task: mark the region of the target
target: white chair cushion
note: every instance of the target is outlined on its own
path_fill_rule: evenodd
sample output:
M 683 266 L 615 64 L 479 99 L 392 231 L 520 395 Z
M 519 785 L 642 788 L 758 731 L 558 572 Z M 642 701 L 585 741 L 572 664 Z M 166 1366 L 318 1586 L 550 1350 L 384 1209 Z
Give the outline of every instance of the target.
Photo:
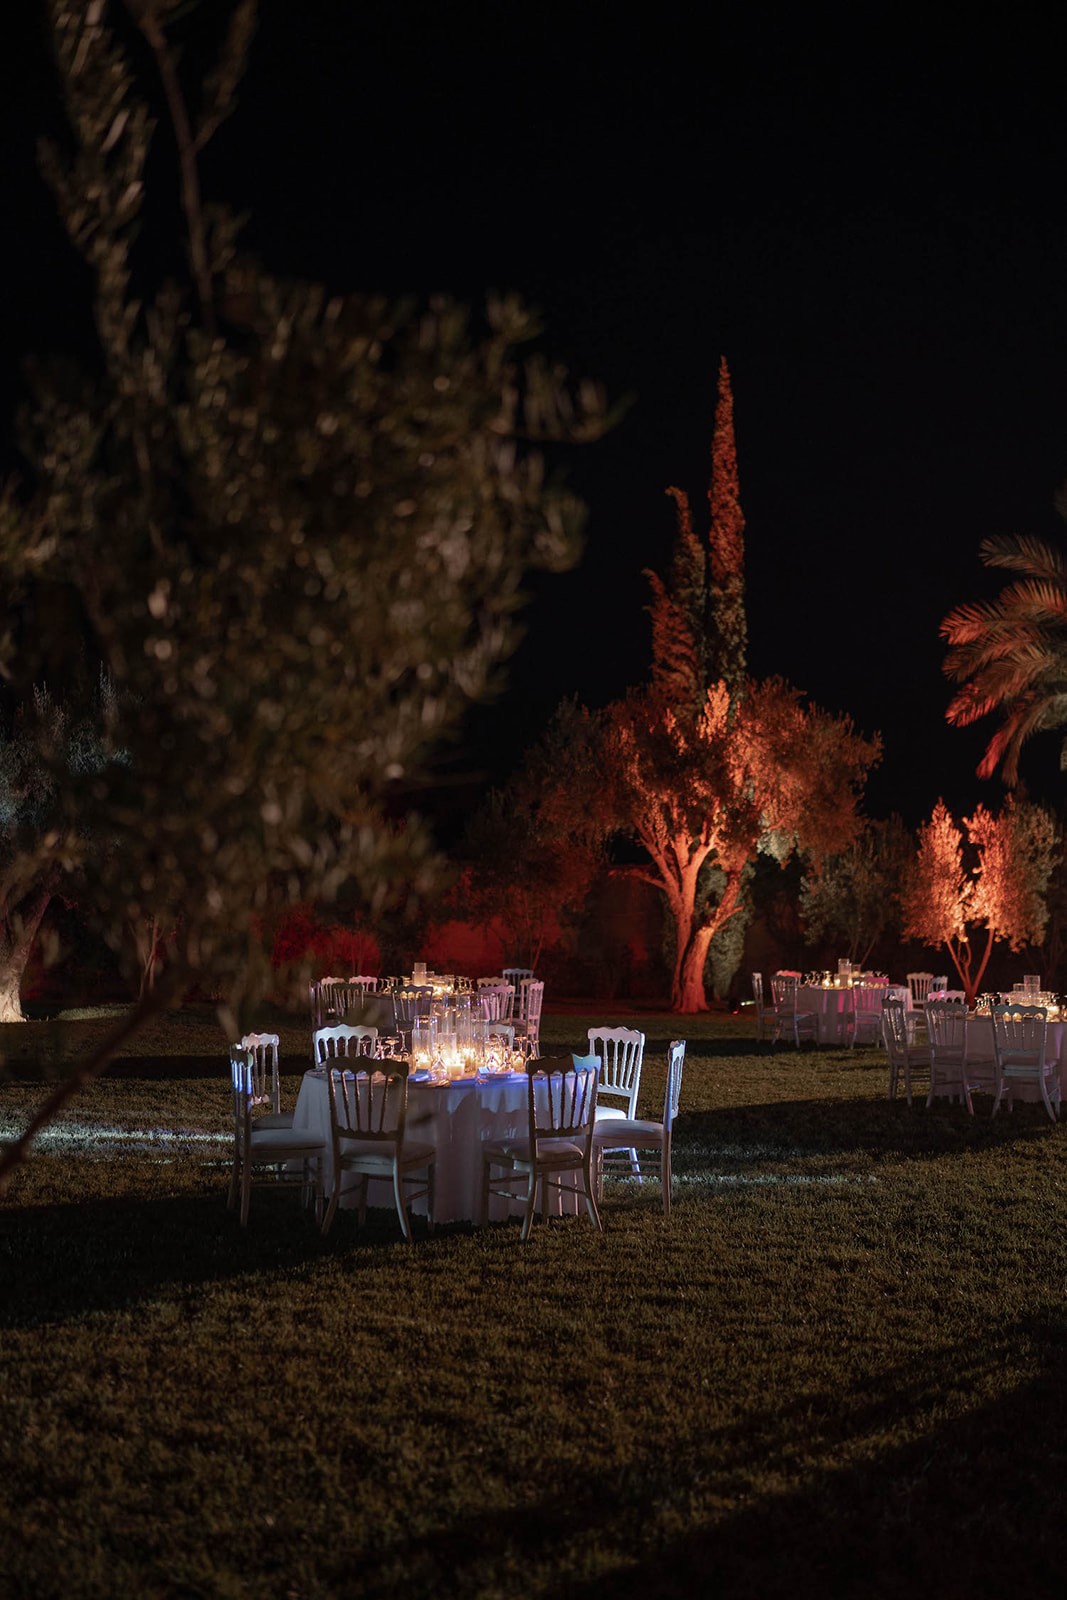
M 326 1148 L 324 1140 L 310 1132 L 298 1131 L 291 1128 L 260 1128 L 253 1126 L 251 1134 L 251 1149 L 254 1154 L 278 1152 L 279 1157 L 289 1154 L 320 1153 Z
M 391 1171 L 394 1157 L 394 1148 L 392 1144 L 369 1140 L 342 1131 L 340 1135 L 341 1153 L 344 1159 L 357 1158 L 363 1161 L 380 1162 L 384 1171 Z M 435 1146 L 429 1143 L 406 1140 L 402 1148 L 400 1162 L 401 1166 L 422 1164 L 436 1155 Z
M 580 1164 L 584 1158 L 584 1150 L 580 1144 L 563 1138 L 543 1138 L 538 1140 L 538 1158 L 541 1163 L 547 1161 Z M 519 1139 L 483 1144 L 483 1156 L 511 1162 L 517 1165 L 529 1165 L 531 1160 L 529 1139 Z
M 660 1122 L 612 1118 L 594 1126 L 593 1138 L 596 1145 L 615 1144 L 624 1147 L 646 1141 L 658 1143 L 662 1140 L 664 1129 Z

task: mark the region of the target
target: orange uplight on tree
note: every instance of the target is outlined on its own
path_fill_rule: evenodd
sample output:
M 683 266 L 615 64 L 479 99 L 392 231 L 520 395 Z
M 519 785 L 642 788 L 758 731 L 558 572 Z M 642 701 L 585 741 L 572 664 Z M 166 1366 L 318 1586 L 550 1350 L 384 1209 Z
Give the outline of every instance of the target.
M 604 837 L 639 847 L 642 859 L 612 869 L 653 886 L 664 897 L 674 932 L 671 1002 L 678 1012 L 706 1010 L 705 967 L 715 936 L 744 924 L 746 881 L 760 852 L 784 861 L 797 849 L 817 858 L 845 849 L 859 827 L 858 801 L 866 771 L 879 754 L 879 741 L 859 738 L 850 721 L 804 705 L 802 694 L 777 677 L 759 684 L 746 677 L 743 519 L 738 488 L 729 374 L 723 362 L 714 436 L 708 537 L 697 536 L 686 494 L 670 489 L 677 508 L 677 533 L 669 579 L 651 573 L 652 656 L 650 682 L 599 713 L 568 711 L 570 737 L 554 741 L 566 773 L 542 799 L 542 811 L 563 838 L 569 829 L 598 827 Z
M 1004 940 L 1013 952 L 1042 939 L 1046 921 L 1046 889 L 1056 858 L 1057 830 L 1051 815 L 1039 806 L 1008 798 L 998 816 L 979 805 L 972 817 L 963 819 L 967 840 L 940 799 L 919 834 L 919 847 L 901 896 L 904 933 L 950 953 L 969 1004 L 974 1004 L 995 942 Z

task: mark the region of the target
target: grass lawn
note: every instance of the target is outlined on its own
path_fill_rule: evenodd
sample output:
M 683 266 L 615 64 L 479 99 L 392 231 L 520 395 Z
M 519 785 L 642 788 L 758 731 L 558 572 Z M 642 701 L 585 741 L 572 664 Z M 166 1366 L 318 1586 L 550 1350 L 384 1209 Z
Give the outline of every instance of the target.
M 1067 1563 L 1067 1131 L 1031 1105 L 1001 1117 L 887 1103 L 883 1052 L 756 1047 L 749 1020 L 650 1015 L 641 1108 L 659 1116 L 668 1038 L 689 1038 L 676 1147 L 675 1211 L 665 1223 L 656 1186 L 608 1188 L 602 1238 L 583 1217 L 541 1224 L 523 1247 L 515 1224 L 446 1227 L 406 1248 L 393 1213 L 374 1212 L 363 1230 L 343 1211 L 324 1242 L 292 1192 L 254 1195 L 247 1233 L 225 1209 L 229 1088 L 224 1044 L 209 1013 L 182 1011 L 143 1037 L 43 1143 L 0 1207 L 0 1596 L 529 1596 L 997 1596 L 1061 1595 Z M 99 1019 L 2 1029 L 10 1077 L 0 1084 L 0 1138 L 42 1092 L 32 1078 L 87 1049 Z M 611 1006 L 545 1018 L 543 1047 L 579 1046 L 588 1024 L 633 1020 Z M 310 1046 L 306 1026 L 281 1023 L 290 1104 Z

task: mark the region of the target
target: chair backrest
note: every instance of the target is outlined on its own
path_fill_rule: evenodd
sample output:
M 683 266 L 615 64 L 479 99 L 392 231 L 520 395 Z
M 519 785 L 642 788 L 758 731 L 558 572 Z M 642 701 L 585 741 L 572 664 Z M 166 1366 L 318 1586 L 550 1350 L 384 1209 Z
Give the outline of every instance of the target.
M 942 991 L 947 990 L 948 984 L 948 979 L 947 975 L 936 975 L 931 979 L 930 990 Z
M 906 1058 L 908 1049 L 908 1003 L 898 997 L 887 995 L 882 999 L 882 1022 L 883 1040 L 891 1061 L 901 1062 Z
M 1047 1008 L 1018 1002 L 992 1006 L 994 1046 L 997 1057 L 1002 1063 L 1043 1065 L 1047 1035 Z
M 340 1135 L 345 1134 L 367 1141 L 393 1145 L 402 1144 L 406 1113 L 409 1061 L 402 1059 L 376 1062 L 353 1070 L 331 1067 L 327 1073 L 332 1134 L 336 1148 Z
M 933 975 L 926 972 L 911 972 L 906 975 L 912 1005 L 924 1005 L 933 982 Z
M 419 1017 L 431 1015 L 434 990 L 429 986 L 406 986 L 396 990 L 393 995 L 396 1022 L 398 1026 L 410 1027 Z
M 516 1030 L 516 1024 L 480 1018 L 472 1020 L 472 1033 L 487 1046 L 493 1041 L 507 1044 L 509 1050 L 513 1050 Z
M 635 1117 L 646 1034 L 638 1030 L 623 1028 L 595 1027 L 589 1029 L 587 1034 L 590 1051 L 602 1059 L 597 1096 L 626 1101 L 628 1107 L 627 1114 Z
M 275 1034 L 249 1034 L 242 1038 L 237 1048 L 251 1053 L 254 1090 L 257 1099 L 263 1097 L 269 1098 L 273 1113 L 280 1112 L 279 1036 Z
M 255 1051 L 238 1043 L 230 1046 L 230 1059 L 235 1141 L 238 1149 L 247 1152 L 251 1139 L 251 1130 L 257 1113 L 264 1114 L 275 1109 L 270 1085 L 257 1070 Z
M 332 1059 L 344 1059 L 356 1056 L 374 1056 L 379 1030 L 374 1026 L 341 1024 L 318 1028 L 313 1034 L 313 1051 L 317 1065 L 322 1065 Z
M 965 1006 L 953 1001 L 928 1000 L 925 1009 L 926 1024 L 932 1053 L 946 1051 L 954 1053 L 965 1050 L 969 1017 Z
M 564 1138 L 574 1140 L 591 1140 L 597 1097 L 599 1063 L 592 1057 L 567 1056 L 556 1058 L 537 1058 L 527 1062 L 529 1137 L 532 1151 L 536 1150 L 538 1138 Z
M 376 976 L 370 975 L 354 975 L 348 979 L 349 985 L 358 986 L 365 992 L 374 992 L 377 990 L 378 980 Z
M 486 986 L 500 986 L 504 981 L 503 974 L 499 974 L 494 976 L 482 977 L 477 977 L 476 984 L 479 989 Z
M 518 990 L 523 980 L 533 979 L 535 975 L 533 969 L 522 967 L 503 967 L 502 972 L 502 978 L 505 983 L 512 984 Z
M 752 992 L 758 1016 L 762 1016 L 764 1005 L 763 980 L 762 974 L 754 971 L 751 975 Z
M 342 982 L 338 981 L 330 985 L 327 1002 L 330 1014 L 340 1019 L 346 1018 L 354 1013 L 358 1016 L 362 1012 L 368 991 L 360 979 L 353 979 Z
M 521 1024 L 537 1024 L 541 1017 L 544 993 L 544 982 L 531 978 L 524 978 L 519 985 L 516 1002 L 515 1016 Z
M 347 1010 L 348 998 L 348 987 L 347 980 L 326 976 L 311 984 L 309 989 L 310 1005 L 313 1028 L 321 1026 L 328 1020 L 342 1018 Z
M 787 1011 L 795 1011 L 797 1004 L 797 992 L 799 981 L 796 975 L 780 972 L 772 975 L 771 980 L 771 986 L 773 1001 L 775 1008 Z
M 685 1040 L 676 1040 L 669 1043 L 663 1119 L 664 1127 L 670 1130 L 677 1116 L 680 1097 L 686 1045 Z
M 481 1015 L 487 1020 L 510 1020 L 513 1012 L 515 995 L 514 984 L 499 984 L 494 986 L 484 985 L 479 988 L 478 999 Z
M 927 995 L 927 1005 L 931 1002 L 946 1004 L 966 1005 L 966 994 L 964 990 L 958 989 L 949 989 L 945 987 L 936 988 L 932 986 Z

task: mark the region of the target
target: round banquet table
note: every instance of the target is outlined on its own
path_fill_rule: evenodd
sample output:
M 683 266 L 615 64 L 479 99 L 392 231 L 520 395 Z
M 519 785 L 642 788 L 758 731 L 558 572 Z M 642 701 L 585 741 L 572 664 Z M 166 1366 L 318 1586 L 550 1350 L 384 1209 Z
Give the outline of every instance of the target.
M 412 1140 L 432 1143 L 436 1152 L 434 1222 L 479 1221 L 482 1174 L 481 1147 L 486 1141 L 525 1137 L 528 1132 L 528 1080 L 524 1073 L 467 1078 L 439 1085 L 415 1078 L 409 1080 L 405 1133 Z M 328 1084 L 324 1072 L 315 1068 L 304 1074 L 294 1114 L 294 1128 L 312 1130 L 327 1141 L 325 1180 L 328 1194 L 333 1182 Z M 368 1189 L 368 1205 L 395 1209 L 391 1182 L 372 1179 Z M 493 1196 L 490 1200 L 490 1220 L 522 1214 L 523 1203 Z M 578 1198 L 553 1190 L 554 1211 L 576 1211 Z M 342 1205 L 356 1205 L 355 1187 L 342 1198 Z M 414 1214 L 426 1215 L 426 1200 L 413 1203 Z
M 848 1034 L 846 1024 L 846 1013 L 851 1011 L 854 998 L 862 1010 L 879 1011 L 883 997 L 897 987 L 884 985 L 845 987 L 820 985 L 798 985 L 797 996 L 797 1009 L 814 1014 L 817 1041 L 821 1044 L 847 1043 Z

